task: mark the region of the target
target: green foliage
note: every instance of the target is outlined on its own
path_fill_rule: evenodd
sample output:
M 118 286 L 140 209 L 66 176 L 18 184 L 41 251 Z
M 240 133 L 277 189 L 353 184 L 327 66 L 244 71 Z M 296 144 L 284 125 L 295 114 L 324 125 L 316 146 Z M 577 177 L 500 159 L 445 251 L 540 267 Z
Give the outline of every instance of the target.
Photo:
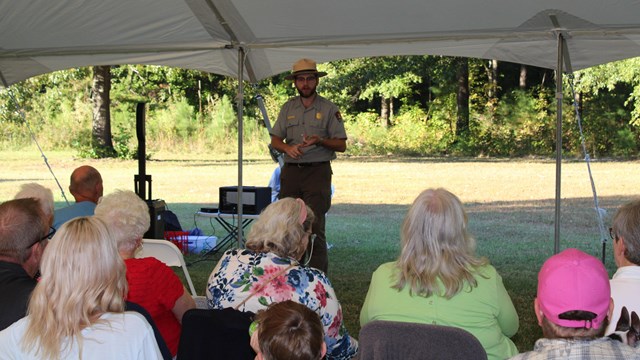
M 376 113 L 363 113 L 357 116 L 355 121 L 345 123 L 349 137 L 349 153 L 356 155 L 376 155 L 380 154 L 389 155 L 414 156 L 437 155 L 445 154 L 451 142 L 451 134 L 448 122 L 436 117 L 427 120 L 427 114 L 418 107 L 411 107 L 397 117 L 392 127 L 386 128 L 379 125 Z
M 183 139 L 189 138 L 194 135 L 197 129 L 197 124 L 194 117 L 193 108 L 183 99 L 176 103 L 173 108 L 174 112 L 173 113 L 175 124 L 175 132 L 177 137 Z
M 633 133 L 630 129 L 624 129 L 616 131 L 616 136 L 614 140 L 614 146 L 612 150 L 613 155 L 618 156 L 629 157 L 638 155 L 637 151 L 638 147 L 637 134 Z
M 550 73 L 532 68 L 529 73 L 543 74 L 535 86 L 519 89 L 517 83 L 519 64 L 500 63 L 496 87 L 488 81 L 491 70 L 487 60 L 469 59 L 470 115 L 469 132 L 456 138 L 456 59 L 436 56 L 394 56 L 343 60 L 318 65 L 329 74 L 319 82 L 318 91 L 340 107 L 349 135 L 348 154 L 358 155 L 459 156 L 553 156 L 555 149 L 555 89 L 551 81 L 543 80 Z M 222 154 L 234 154 L 237 150 L 238 123 L 235 100 L 237 80 L 190 70 L 155 66 L 123 65 L 112 67 L 111 114 L 113 144 L 118 157 L 131 158 L 136 153 L 135 120 L 135 104 L 142 101 L 148 104 L 146 127 L 148 151 L 180 149 L 193 152 L 212 151 Z M 100 150 L 94 150 L 91 139 L 92 105 L 91 92 L 92 72 L 90 68 L 78 68 L 35 77 L 0 91 L 0 149 L 18 149 L 32 142 L 27 123 L 44 149 L 77 149 L 81 156 L 96 157 L 102 155 Z M 632 59 L 584 70 L 576 74 L 576 89 L 579 95 L 586 148 L 592 157 L 615 156 L 638 157 L 640 141 L 640 59 Z M 275 123 L 280 106 L 297 92 L 291 82 L 279 75 L 253 86 L 245 86 L 243 117 L 243 151 L 252 154 L 266 154 L 266 145 L 270 140 L 255 98 L 258 93 L 262 95 L 271 124 Z M 563 110 L 563 153 L 572 156 L 582 156 L 582 147 L 575 116 L 566 88 Z M 379 126 L 382 97 L 392 112 L 385 127 Z
M 613 92 L 622 84 L 629 84 L 632 90 L 628 92 L 627 91 L 625 105 L 632 106 L 630 125 L 640 127 L 640 57 L 631 59 L 614 62 L 594 67 L 580 71 L 577 75 L 577 91 L 597 95 L 604 91 Z
M 458 142 L 456 150 L 463 154 L 473 154 L 483 156 L 513 156 L 536 155 L 551 156 L 554 140 L 554 119 L 548 112 L 548 104 L 543 96 L 535 99 L 530 92 L 515 90 L 503 97 L 492 114 L 480 114 L 472 119 L 470 128 L 471 132 L 469 137 Z

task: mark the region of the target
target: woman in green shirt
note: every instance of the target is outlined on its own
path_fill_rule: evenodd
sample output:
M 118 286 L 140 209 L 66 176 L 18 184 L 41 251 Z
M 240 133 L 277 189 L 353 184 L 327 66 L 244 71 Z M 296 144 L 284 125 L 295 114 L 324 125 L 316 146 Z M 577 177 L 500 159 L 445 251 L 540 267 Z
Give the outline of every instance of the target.
M 489 359 L 506 359 L 518 353 L 516 346 L 509 338 L 517 332 L 519 324 L 518 316 L 500 276 L 486 258 L 478 258 L 475 253 L 475 240 L 467 231 L 467 216 L 459 199 L 446 189 L 426 189 L 416 199 L 404 219 L 401 234 L 401 253 L 398 260 L 381 265 L 374 273 L 360 316 L 361 327 L 374 320 L 401 321 L 451 326 L 465 329 L 477 337 L 485 349 Z

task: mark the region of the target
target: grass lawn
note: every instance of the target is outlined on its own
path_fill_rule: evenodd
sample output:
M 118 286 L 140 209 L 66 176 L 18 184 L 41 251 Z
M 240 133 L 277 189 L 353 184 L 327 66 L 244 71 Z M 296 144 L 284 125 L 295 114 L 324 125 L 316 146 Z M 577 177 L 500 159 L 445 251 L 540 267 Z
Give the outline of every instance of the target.
M 471 231 L 477 239 L 479 255 L 488 257 L 501 275 L 520 316 L 520 329 L 513 339 L 521 351 L 530 350 L 535 340 L 541 336 L 532 308 L 536 287 L 536 275 L 543 261 L 553 253 L 555 177 L 555 162 L 551 160 L 536 160 L 353 158 L 343 157 L 333 163 L 335 194 L 327 222 L 327 235 L 331 246 L 329 275 L 342 305 L 348 330 L 356 337 L 359 330 L 359 311 L 365 296 L 372 271 L 382 263 L 394 260 L 398 252 L 398 235 L 400 224 L 409 205 L 421 190 L 430 187 L 445 187 L 460 197 L 467 207 Z M 197 226 L 208 234 L 224 236 L 223 228 L 193 215 L 200 207 L 218 205 L 218 187 L 237 184 L 238 169 L 234 154 L 224 157 L 184 154 L 155 154 L 145 167 L 152 178 L 152 198 L 165 200 L 169 209 L 178 215 L 183 228 L 190 229 Z M 597 257 L 601 257 L 601 242 L 586 164 L 578 161 L 565 161 L 562 167 L 561 249 L 575 246 Z M 611 218 L 618 206 L 638 194 L 637 186 L 640 182 L 639 161 L 602 161 L 592 163 L 592 170 L 601 208 L 606 209 L 605 228 L 609 228 Z M 0 152 L 0 201 L 10 199 L 22 183 L 37 182 L 54 189 L 57 207 L 64 206 L 63 199 L 54 179 L 37 152 Z M 117 188 L 133 189 L 133 176 L 138 173 L 137 161 L 74 159 L 72 152 L 47 153 L 50 165 L 71 201 L 67 190 L 69 175 L 74 168 L 82 164 L 91 164 L 103 174 L 106 195 Z M 244 185 L 266 186 L 275 165 L 270 159 L 245 157 Z M 207 278 L 216 263 L 214 259 L 194 263 L 189 270 L 198 292 L 203 293 Z M 610 242 L 607 246 L 606 265 L 612 274 L 614 266 Z M 197 255 L 189 255 L 186 260 L 193 263 L 201 258 Z

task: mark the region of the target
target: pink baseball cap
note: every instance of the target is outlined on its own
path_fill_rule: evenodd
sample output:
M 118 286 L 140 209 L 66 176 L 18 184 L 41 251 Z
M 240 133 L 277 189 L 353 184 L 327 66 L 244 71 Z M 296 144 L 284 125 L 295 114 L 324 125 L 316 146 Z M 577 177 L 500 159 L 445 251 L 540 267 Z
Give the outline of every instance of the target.
M 546 318 L 556 325 L 572 328 L 600 328 L 602 322 L 608 313 L 610 301 L 610 287 L 608 273 L 600 260 L 577 249 L 569 248 L 549 258 L 543 265 L 538 275 L 538 283 L 537 296 L 539 307 Z M 593 320 L 580 320 L 562 319 L 559 315 L 569 311 L 588 311 L 597 315 Z

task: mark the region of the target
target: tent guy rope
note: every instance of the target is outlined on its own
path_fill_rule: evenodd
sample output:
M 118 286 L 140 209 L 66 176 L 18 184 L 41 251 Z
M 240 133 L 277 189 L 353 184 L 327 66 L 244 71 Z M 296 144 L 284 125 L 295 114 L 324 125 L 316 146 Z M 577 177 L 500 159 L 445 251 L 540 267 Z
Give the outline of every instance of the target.
M 27 128 L 32 139 L 36 145 L 46 166 L 48 168 L 61 192 L 61 194 L 68 207 L 70 205 L 68 200 L 62 187 L 59 182 L 50 165 L 47 158 L 38 142 L 32 129 L 24 114 L 24 112 L 20 104 L 15 97 L 11 89 L 8 89 L 8 93 L 11 99 L 15 104 L 19 115 L 21 119 Z

